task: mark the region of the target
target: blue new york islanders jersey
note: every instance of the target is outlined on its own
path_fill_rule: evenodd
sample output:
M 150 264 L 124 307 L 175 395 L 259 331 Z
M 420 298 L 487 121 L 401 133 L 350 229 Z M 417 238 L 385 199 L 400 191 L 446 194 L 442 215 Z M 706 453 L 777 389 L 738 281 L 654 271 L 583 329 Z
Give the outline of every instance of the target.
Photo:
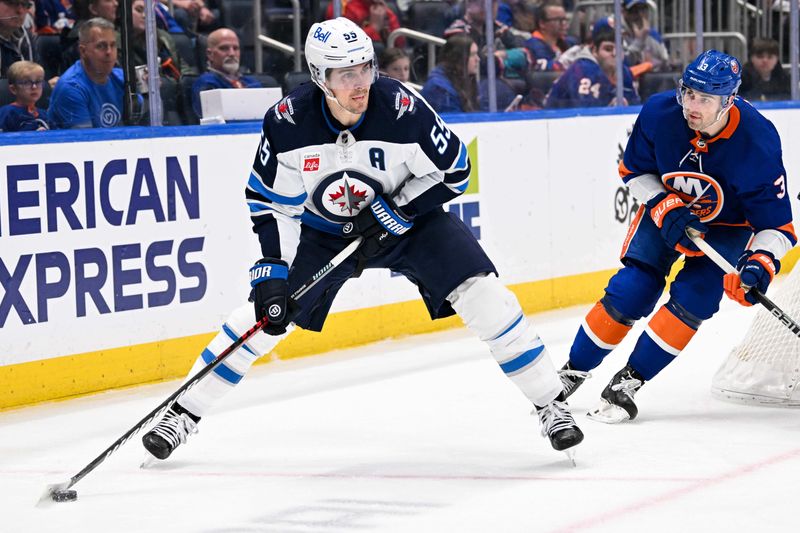
M 694 202 L 690 207 L 706 224 L 749 226 L 756 232 L 771 229 L 781 231 L 794 246 L 797 241 L 792 223 L 792 215 L 786 173 L 783 165 L 780 138 L 773 124 L 746 101 L 737 97 L 729 112 L 727 126 L 713 138 L 706 138 L 688 127 L 673 90 L 652 96 L 643 107 L 636 121 L 620 166 L 620 175 L 626 183 L 637 176 L 651 174 L 659 176 L 667 190 L 675 193 L 687 204 Z
M 347 127 L 339 124 L 329 111 L 322 91 L 313 84 L 302 85 L 269 110 L 264 118 L 261 139 L 246 190 L 248 206 L 265 257 L 281 258 L 291 264 L 299 241 L 300 222 L 341 237 L 341 228 L 379 195 L 391 197 L 406 215 L 415 216 L 429 211 L 459 195 L 467 188 L 470 170 L 466 147 L 417 93 L 394 79 L 381 77 L 371 86 L 368 107 L 357 124 Z
M 545 108 L 601 107 L 610 105 L 616 98 L 616 85 L 603 71 L 590 52 L 586 51 L 558 78 L 546 97 Z M 640 103 L 640 99 L 633 86 L 633 77 L 630 70 L 627 66 L 623 66 L 623 96 L 629 105 L 636 105 Z
M 49 129 L 47 114 L 45 110 L 41 108 L 37 108 L 32 106 L 28 108 L 12 103 L 0 108 L 0 132 L 35 131 L 41 129 Z

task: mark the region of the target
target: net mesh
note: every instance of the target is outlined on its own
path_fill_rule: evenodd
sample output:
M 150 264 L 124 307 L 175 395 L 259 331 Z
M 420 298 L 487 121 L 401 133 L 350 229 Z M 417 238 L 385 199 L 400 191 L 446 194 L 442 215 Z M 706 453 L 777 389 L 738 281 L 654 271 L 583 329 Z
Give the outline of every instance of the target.
M 727 400 L 750 404 L 777 405 L 800 407 L 800 393 L 796 393 L 800 376 L 800 339 L 773 316 L 764 307 L 760 307 L 742 343 L 735 348 L 713 377 L 711 389 L 714 396 Z M 800 263 L 783 282 L 772 300 L 795 321 L 800 320 Z

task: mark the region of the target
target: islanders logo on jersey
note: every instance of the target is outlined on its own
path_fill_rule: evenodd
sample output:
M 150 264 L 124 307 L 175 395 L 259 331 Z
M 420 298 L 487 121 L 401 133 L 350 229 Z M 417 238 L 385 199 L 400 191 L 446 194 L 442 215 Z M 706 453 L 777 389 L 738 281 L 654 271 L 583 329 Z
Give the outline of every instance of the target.
M 724 197 L 721 185 L 712 177 L 703 173 L 687 171 L 665 173 L 662 177 L 662 181 L 668 190 L 677 194 L 686 204 L 704 223 L 716 218 L 722 210 L 724 203 Z
M 380 182 L 364 174 L 354 170 L 345 170 L 331 174 L 319 182 L 312 195 L 312 201 L 320 214 L 325 218 L 335 222 L 342 223 L 349 221 L 362 209 L 373 201 L 375 197 L 383 193 L 383 187 Z

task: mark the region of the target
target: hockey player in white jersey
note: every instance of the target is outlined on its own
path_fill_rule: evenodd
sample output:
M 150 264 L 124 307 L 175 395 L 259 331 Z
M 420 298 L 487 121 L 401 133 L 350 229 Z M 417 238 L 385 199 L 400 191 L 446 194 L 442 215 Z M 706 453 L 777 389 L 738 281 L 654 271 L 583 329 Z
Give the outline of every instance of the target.
M 142 441 L 151 455 L 164 460 L 194 431 L 200 418 L 242 379 L 255 360 L 271 351 L 295 326 L 320 332 L 336 293 L 346 281 L 366 268 L 388 268 L 415 283 L 433 319 L 458 313 L 469 329 L 485 341 L 503 371 L 536 408 L 542 431 L 556 450 L 568 450 L 584 439 L 561 397 L 563 387 L 544 345 L 523 314 L 516 297 L 498 280 L 495 268 L 467 227 L 455 216 L 445 212 L 441 205 L 466 190 L 471 167 L 465 146 L 418 94 L 392 78 L 379 77 L 371 40 L 360 28 L 344 17 L 313 24 L 306 39 L 305 54 L 314 84 L 301 85 L 266 113 L 259 147 L 245 193 L 253 224 L 264 257 L 251 269 L 252 302 L 235 310 L 199 358 L 190 374 L 195 374 L 257 321 L 268 315 L 268 325 L 177 401 Z M 295 302 L 288 296 L 358 235 L 364 239 L 358 251 Z

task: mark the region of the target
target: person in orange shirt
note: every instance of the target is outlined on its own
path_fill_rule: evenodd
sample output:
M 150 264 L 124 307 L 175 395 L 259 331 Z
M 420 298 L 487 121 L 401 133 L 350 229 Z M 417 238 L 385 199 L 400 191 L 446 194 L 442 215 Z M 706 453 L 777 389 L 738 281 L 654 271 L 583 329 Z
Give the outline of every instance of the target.
M 359 25 L 370 38 L 375 42 L 387 45 L 388 34 L 401 27 L 398 17 L 386 4 L 385 0 L 342 0 L 342 15 Z M 333 3 L 330 3 L 326 12 L 326 19 L 333 19 Z M 405 47 L 405 39 L 401 37 L 395 41 L 394 46 L 399 47 Z

